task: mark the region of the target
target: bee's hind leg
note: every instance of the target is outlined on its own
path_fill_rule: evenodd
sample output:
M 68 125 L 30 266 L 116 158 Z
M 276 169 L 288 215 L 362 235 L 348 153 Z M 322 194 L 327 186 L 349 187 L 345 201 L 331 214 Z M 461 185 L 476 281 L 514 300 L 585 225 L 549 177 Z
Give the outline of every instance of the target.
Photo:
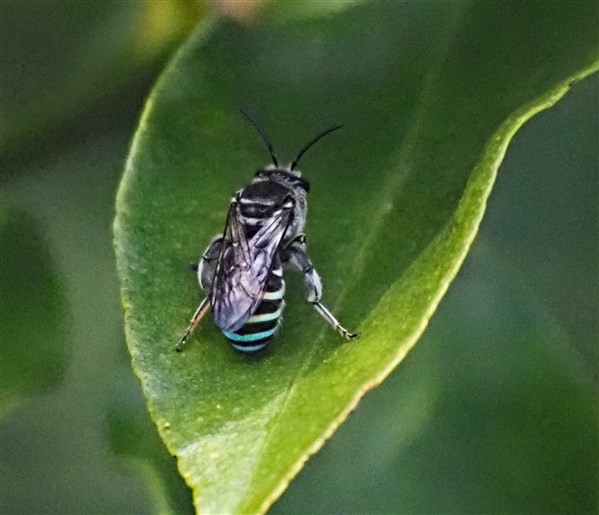
M 201 303 L 194 314 L 183 336 L 175 348 L 177 352 L 181 352 L 182 349 L 190 335 L 191 335 L 201 320 L 208 311 L 210 307 L 209 297 L 206 297 Z
M 290 268 L 300 271 L 304 274 L 304 281 L 306 288 L 306 299 L 313 305 L 315 309 L 335 330 L 339 334 L 347 340 L 352 340 L 359 337 L 359 333 L 352 333 L 343 327 L 335 317 L 320 301 L 322 294 L 322 283 L 319 275 L 316 271 L 307 253 L 305 242 L 305 236 L 302 234 L 295 238 L 284 250 L 282 256 L 283 264 Z
M 335 330 L 339 334 L 343 337 L 348 340 L 353 340 L 359 338 L 359 333 L 352 333 L 343 327 L 334 316 L 322 303 L 318 302 L 313 302 L 312 304 L 316 310 Z

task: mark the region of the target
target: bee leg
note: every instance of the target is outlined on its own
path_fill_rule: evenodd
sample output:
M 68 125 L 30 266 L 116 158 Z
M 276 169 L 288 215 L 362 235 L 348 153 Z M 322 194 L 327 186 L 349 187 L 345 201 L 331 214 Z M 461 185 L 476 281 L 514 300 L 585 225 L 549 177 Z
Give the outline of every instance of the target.
M 307 292 L 306 297 L 307 301 L 311 303 L 319 314 L 343 337 L 348 340 L 352 340 L 359 337 L 359 333 L 352 333 L 343 327 L 335 317 L 320 301 L 322 294 L 322 283 L 319 275 L 316 271 L 307 253 L 304 236 L 300 235 L 293 240 L 284 250 L 282 256 L 283 264 L 290 268 L 300 271 L 304 274 L 304 281 Z
M 182 349 L 190 335 L 191 335 L 201 320 L 208 311 L 210 307 L 209 299 L 210 298 L 206 297 L 199 306 L 193 316 L 183 336 L 179 342 L 176 346 L 176 351 L 180 353 Z
M 313 302 L 313 305 L 316 310 L 341 336 L 348 340 L 353 340 L 359 338 L 359 333 L 351 333 L 341 325 L 331 312 L 322 304 L 319 302 Z

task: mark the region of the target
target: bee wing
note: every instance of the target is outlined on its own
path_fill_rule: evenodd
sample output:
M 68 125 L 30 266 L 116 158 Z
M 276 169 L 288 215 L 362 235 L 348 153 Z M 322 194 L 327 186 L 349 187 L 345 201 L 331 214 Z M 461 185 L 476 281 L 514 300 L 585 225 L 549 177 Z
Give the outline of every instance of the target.
M 227 225 L 225 229 L 225 239 L 229 241 L 229 245 L 223 245 L 217 263 L 212 291 L 211 305 L 215 322 L 222 330 L 232 332 L 242 327 L 261 302 L 275 253 L 286 231 L 291 219 L 290 209 L 283 208 L 273 214 L 270 220 L 261 227 L 251 239 L 246 238 L 244 228 L 237 215 L 237 204 L 233 203 L 229 211 Z

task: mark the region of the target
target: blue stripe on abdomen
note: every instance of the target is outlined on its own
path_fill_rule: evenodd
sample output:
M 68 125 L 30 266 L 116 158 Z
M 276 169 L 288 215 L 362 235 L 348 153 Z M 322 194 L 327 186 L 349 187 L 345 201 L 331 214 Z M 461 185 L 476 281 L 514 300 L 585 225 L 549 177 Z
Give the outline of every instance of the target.
M 254 345 L 240 345 L 233 343 L 232 342 L 232 347 L 238 351 L 251 353 L 259 351 L 263 349 L 267 346 L 268 341 L 266 341 L 266 342 Z
M 232 332 L 223 331 L 223 334 L 230 340 L 234 342 L 254 342 L 263 339 L 272 337 L 276 330 L 278 326 L 276 325 L 271 329 L 255 333 L 239 334 Z

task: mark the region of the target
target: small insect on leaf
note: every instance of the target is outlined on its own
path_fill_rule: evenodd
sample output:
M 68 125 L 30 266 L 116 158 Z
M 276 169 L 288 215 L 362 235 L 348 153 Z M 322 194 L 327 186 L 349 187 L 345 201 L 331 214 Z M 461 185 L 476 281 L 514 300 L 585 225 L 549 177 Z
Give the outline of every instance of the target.
M 215 322 L 236 350 L 246 353 L 253 353 L 264 350 L 281 325 L 284 305 L 285 283 L 283 276 L 283 267 L 303 273 L 307 294 L 306 298 L 320 315 L 346 340 L 356 339 L 360 335 L 348 331 L 320 301 L 322 294 L 322 282 L 308 255 L 303 231 L 306 219 L 309 182 L 302 178 L 297 166 L 304 153 L 321 139 L 342 126 L 336 125 L 320 133 L 306 144 L 287 168 L 279 165 L 273 146 L 265 132 L 248 113 L 239 109 L 258 131 L 267 146 L 272 162 L 257 172 L 251 183 L 235 193 L 231 201 L 222 234 L 214 237 L 202 256 L 197 267 L 198 280 L 206 296 L 197 309 L 175 350 L 180 351 L 205 314 L 211 309 Z

